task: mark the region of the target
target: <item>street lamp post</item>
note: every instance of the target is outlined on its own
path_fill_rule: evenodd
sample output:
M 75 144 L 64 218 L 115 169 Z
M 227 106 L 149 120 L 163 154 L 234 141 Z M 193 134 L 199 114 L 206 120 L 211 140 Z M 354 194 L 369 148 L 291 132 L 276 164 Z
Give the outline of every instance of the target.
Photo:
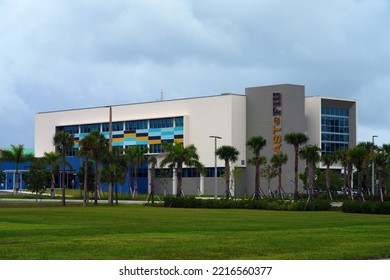
M 214 142 L 215 146 L 214 147 L 215 163 L 215 170 L 214 168 L 215 172 L 214 176 L 215 178 L 215 199 L 217 199 L 217 184 L 218 186 L 217 177 L 217 157 L 216 153 L 217 147 L 217 139 L 222 139 L 222 137 L 216 136 L 209 136 L 210 138 L 214 138 Z
M 374 158 L 372 161 L 372 174 L 371 178 L 372 188 L 372 195 L 374 195 L 375 189 L 375 167 Z M 374 141 L 375 137 L 379 137 L 377 135 L 373 135 L 372 138 L 372 147 L 374 151 Z

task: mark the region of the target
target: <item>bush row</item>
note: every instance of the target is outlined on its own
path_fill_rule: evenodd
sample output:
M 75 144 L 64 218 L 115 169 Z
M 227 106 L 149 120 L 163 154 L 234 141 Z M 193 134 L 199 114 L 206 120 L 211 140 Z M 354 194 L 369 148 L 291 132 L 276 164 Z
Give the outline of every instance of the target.
M 273 210 L 302 211 L 322 211 L 329 210 L 331 206 L 329 201 L 321 200 L 313 200 L 308 203 L 305 201 L 301 201 L 293 202 L 289 200 L 267 199 L 253 200 L 245 199 L 241 200 L 211 199 L 198 199 L 192 196 L 182 197 L 184 198 L 168 197 L 164 197 L 164 207 L 183 208 L 205 208 L 228 209 L 250 209 Z
M 343 212 L 350 213 L 358 213 L 377 214 L 390 214 L 390 202 L 386 201 L 385 202 L 371 201 L 362 202 L 356 201 L 345 201 L 347 202 L 343 202 L 342 209 Z

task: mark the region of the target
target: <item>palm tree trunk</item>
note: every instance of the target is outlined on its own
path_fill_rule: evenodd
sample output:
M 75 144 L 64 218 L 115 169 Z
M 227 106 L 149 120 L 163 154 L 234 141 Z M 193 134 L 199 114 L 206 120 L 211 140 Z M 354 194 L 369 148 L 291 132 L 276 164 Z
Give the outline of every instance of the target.
M 62 185 L 62 205 L 64 206 L 66 205 L 65 198 L 65 154 L 63 151 L 62 164 L 62 179 L 61 177 Z
M 257 156 L 256 160 L 255 173 L 255 199 L 257 200 L 261 197 L 260 192 L 260 171 L 259 162 L 260 160 Z
M 84 187 L 83 202 L 83 206 L 85 207 L 87 203 L 87 184 L 88 168 L 88 157 L 86 157 L 86 159 L 84 163 Z
M 352 187 L 352 172 L 353 172 L 352 168 L 352 164 L 348 164 L 348 192 L 350 199 L 353 200 L 352 190 L 351 185 Z
M 179 162 L 177 164 L 177 192 L 176 196 L 179 197 L 183 196 L 182 195 L 182 164 L 183 163 Z
M 294 183 L 295 184 L 294 189 L 294 200 L 297 200 L 299 198 L 298 187 L 298 154 L 299 156 L 298 150 L 298 146 L 294 146 L 295 152 L 295 163 L 294 170 L 295 174 Z
M 332 202 L 332 197 L 330 187 L 330 168 L 331 167 L 327 166 L 326 173 L 326 187 L 328 195 L 328 197 Z
M 94 203 L 95 207 L 97 205 L 98 195 L 98 167 L 99 163 L 100 162 L 96 161 L 95 172 L 95 181 L 94 198 Z
M 55 178 L 54 174 L 52 174 L 51 187 L 51 197 L 55 197 L 54 188 Z
M 282 172 L 281 168 L 279 168 L 278 175 L 278 192 L 281 200 L 282 198 L 283 200 L 282 187 Z
M 138 169 L 135 165 L 134 168 L 133 173 L 134 171 L 133 178 L 133 184 L 134 188 L 132 198 L 135 199 L 138 197 L 137 179 L 137 169 Z
M 225 173 L 226 179 L 225 177 L 226 187 L 226 199 L 229 199 L 230 197 L 229 182 L 230 184 L 230 168 L 229 161 L 226 160 L 225 163 Z

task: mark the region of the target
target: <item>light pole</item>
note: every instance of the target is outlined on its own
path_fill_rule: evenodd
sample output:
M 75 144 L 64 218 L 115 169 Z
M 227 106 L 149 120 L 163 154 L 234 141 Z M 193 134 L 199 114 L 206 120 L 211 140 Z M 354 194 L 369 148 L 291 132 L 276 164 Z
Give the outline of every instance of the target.
M 374 195 L 375 189 L 375 167 L 374 158 L 372 161 L 372 174 L 371 178 L 372 184 L 372 195 Z M 377 135 L 373 135 L 372 138 L 372 148 L 374 151 L 374 141 L 375 137 L 379 137 Z
M 216 153 L 217 147 L 217 139 L 222 139 L 222 137 L 218 136 L 209 136 L 210 138 L 214 138 L 214 142 L 215 146 L 214 147 L 215 163 L 215 175 L 214 173 L 215 181 L 215 199 L 217 199 L 217 184 L 218 186 L 217 177 L 217 157 Z

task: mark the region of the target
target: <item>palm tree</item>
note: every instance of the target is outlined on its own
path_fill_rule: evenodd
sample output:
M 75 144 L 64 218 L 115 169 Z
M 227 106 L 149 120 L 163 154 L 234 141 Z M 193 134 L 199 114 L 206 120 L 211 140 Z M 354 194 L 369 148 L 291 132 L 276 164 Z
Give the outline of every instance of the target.
M 103 182 L 111 183 L 112 186 L 115 186 L 116 200 L 116 204 L 118 204 L 117 184 L 122 184 L 125 182 L 127 170 L 127 165 L 126 160 L 123 154 L 117 150 L 113 150 L 106 153 L 102 161 L 103 166 L 101 174 L 101 178 Z M 109 203 L 111 205 L 113 204 L 113 200 L 110 200 Z
M 347 188 L 349 191 L 350 184 L 351 183 L 347 181 L 349 177 L 348 175 L 347 177 L 348 171 L 348 165 L 350 164 L 349 155 L 349 149 L 342 149 L 334 152 L 333 154 L 337 162 L 339 162 L 343 168 L 344 172 L 343 177 L 343 189 L 346 194 L 347 190 L 346 192 Z M 351 194 L 350 191 L 347 193 Z
M 383 203 L 383 183 L 385 179 L 385 170 L 390 167 L 389 166 L 390 160 L 389 154 L 386 153 L 383 148 L 379 148 L 375 158 L 375 162 L 377 169 L 378 187 L 381 200 Z
M 314 177 L 316 162 L 317 164 L 320 160 L 320 154 L 321 150 L 318 146 L 314 145 L 315 146 L 306 146 L 299 151 L 300 158 L 306 160 L 307 175 L 308 189 L 309 198 L 310 200 L 313 194 L 314 184 Z
M 164 142 L 163 148 L 167 153 L 164 159 L 160 163 L 160 169 L 167 165 L 172 169 L 176 169 L 177 175 L 177 191 L 176 196 L 179 197 L 183 195 L 182 188 L 182 172 L 183 164 L 189 166 L 193 166 L 203 172 L 204 168 L 203 164 L 199 160 L 199 156 L 196 147 L 192 144 L 185 146 L 182 143 L 176 142 L 172 144 Z
M 94 144 L 92 147 L 92 157 L 94 161 L 95 165 L 95 175 L 94 196 L 94 205 L 97 205 L 98 195 L 99 197 L 99 191 L 98 187 L 99 183 L 99 164 L 100 162 L 108 151 L 108 141 L 103 134 L 97 131 L 93 131 L 95 132 L 91 132 L 91 133 L 95 139 Z
M 56 152 L 48 152 L 50 153 L 45 152 L 44 155 L 43 159 L 46 164 L 50 166 L 51 172 L 51 197 L 55 197 L 55 178 L 56 176 L 59 172 L 59 161 L 61 157 L 61 154 Z M 67 163 L 70 165 L 68 162 Z
M 390 144 L 383 144 L 382 147 L 383 152 L 390 158 L 390 148 Z M 389 166 L 386 168 L 387 172 L 387 182 L 390 182 L 390 159 L 389 160 L 389 164 L 388 164 Z
M 282 166 L 287 163 L 288 159 L 288 156 L 282 153 L 277 153 L 279 154 L 274 154 L 271 159 L 271 161 L 272 167 L 276 169 L 277 170 L 278 178 L 278 195 L 279 195 L 281 199 L 283 199 L 282 190 L 282 170 Z
M 284 140 L 289 144 L 293 145 L 295 154 L 295 159 L 294 170 L 295 174 L 294 183 L 294 200 L 298 199 L 299 195 L 298 190 L 298 170 L 299 150 L 299 146 L 304 144 L 308 142 L 309 138 L 303 133 L 299 132 L 292 132 L 290 133 L 289 133 L 284 136 Z
M 147 159 L 146 154 L 148 150 L 147 148 L 141 148 L 141 146 L 137 145 L 132 145 L 134 146 L 129 146 L 129 148 L 125 150 L 125 157 L 128 163 L 129 170 L 131 165 L 133 165 L 133 183 L 134 189 L 132 194 L 132 198 L 135 199 L 138 195 L 137 181 L 138 169 Z M 130 184 L 130 179 L 129 181 L 129 186 Z
M 19 164 L 25 162 L 34 160 L 34 156 L 31 154 L 25 154 L 25 152 L 24 145 L 20 144 L 18 145 L 11 145 L 11 149 L 9 150 L 1 150 L 1 158 L 6 161 L 13 162 L 15 163 L 15 174 L 14 191 L 17 195 L 18 194 L 19 188 Z
M 323 154 L 321 157 L 322 164 L 323 163 L 326 167 L 326 186 L 328 197 L 331 201 L 332 199 L 332 197 L 330 187 L 330 166 L 336 162 L 337 160 L 336 156 L 333 154 Z
M 350 150 L 350 159 L 352 164 L 356 167 L 358 174 L 358 191 L 357 195 L 360 200 L 364 201 L 364 198 L 362 190 L 363 176 L 364 171 L 365 167 L 370 160 L 370 151 L 368 150 L 363 146 L 360 144 Z
M 148 162 L 150 165 L 150 192 L 148 196 L 148 204 L 151 198 L 152 201 L 152 204 L 154 204 L 155 188 L 155 181 L 156 171 L 157 157 L 152 155 L 149 155 L 148 158 Z
M 80 150 L 79 155 L 81 155 L 85 157 L 84 164 L 84 189 L 83 202 L 83 206 L 86 206 L 87 202 L 87 188 L 88 180 L 87 182 L 88 174 L 88 164 L 89 160 L 93 157 L 93 153 L 95 148 L 97 144 L 97 140 L 96 133 L 91 132 L 93 133 L 90 133 L 80 140 Z
M 264 147 L 266 144 L 266 140 L 261 136 L 253 136 L 248 140 L 246 144 L 252 151 L 254 155 L 254 157 L 248 161 L 250 162 L 248 163 L 255 165 L 255 193 L 254 198 L 257 200 L 261 197 L 260 192 L 261 189 L 260 184 L 260 165 L 264 162 L 264 158 L 260 156 L 260 152 Z
M 61 131 L 57 133 L 56 133 L 53 138 L 53 142 L 54 144 L 61 153 L 62 157 L 62 204 L 64 207 L 66 203 L 65 200 L 65 172 L 66 162 L 65 158 L 66 156 L 66 152 L 73 147 L 74 143 L 74 139 L 73 135 L 65 131 Z
M 234 163 L 235 162 L 236 162 L 238 158 L 239 152 L 235 147 L 227 145 L 224 145 L 219 147 L 216 151 L 216 156 L 217 154 L 218 158 L 225 161 L 225 175 L 226 189 L 225 193 L 226 195 L 226 199 L 230 199 L 230 190 L 229 186 L 230 178 L 230 162 Z

